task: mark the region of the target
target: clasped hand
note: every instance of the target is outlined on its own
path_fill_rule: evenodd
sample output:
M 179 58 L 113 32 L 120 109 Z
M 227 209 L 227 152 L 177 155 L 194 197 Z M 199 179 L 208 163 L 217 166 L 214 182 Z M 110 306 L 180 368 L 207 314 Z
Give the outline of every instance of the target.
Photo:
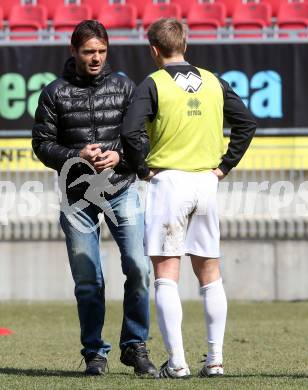
M 118 152 L 110 150 L 103 152 L 101 150 L 101 144 L 88 144 L 80 151 L 79 156 L 84 159 L 88 161 L 95 169 L 98 173 L 102 172 L 105 168 L 113 168 L 119 163 L 120 157 Z

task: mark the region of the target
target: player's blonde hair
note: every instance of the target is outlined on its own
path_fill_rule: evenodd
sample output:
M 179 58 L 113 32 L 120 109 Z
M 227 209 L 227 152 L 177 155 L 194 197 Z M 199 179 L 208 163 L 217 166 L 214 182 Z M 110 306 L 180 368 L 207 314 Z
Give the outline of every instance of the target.
M 185 25 L 177 19 L 173 18 L 163 18 L 151 24 L 147 33 L 150 45 L 157 47 L 164 58 L 169 58 L 175 54 L 184 54 L 186 47 L 186 43 L 187 29 Z

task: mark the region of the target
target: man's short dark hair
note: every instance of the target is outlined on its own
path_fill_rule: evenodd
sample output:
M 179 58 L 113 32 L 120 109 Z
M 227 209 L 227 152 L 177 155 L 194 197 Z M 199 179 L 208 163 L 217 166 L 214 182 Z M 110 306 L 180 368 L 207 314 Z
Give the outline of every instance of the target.
M 77 25 L 74 30 L 71 37 L 71 44 L 76 50 L 81 46 L 87 41 L 92 38 L 96 38 L 103 41 L 108 47 L 108 35 L 106 30 L 104 26 L 99 22 L 95 20 L 84 20 Z

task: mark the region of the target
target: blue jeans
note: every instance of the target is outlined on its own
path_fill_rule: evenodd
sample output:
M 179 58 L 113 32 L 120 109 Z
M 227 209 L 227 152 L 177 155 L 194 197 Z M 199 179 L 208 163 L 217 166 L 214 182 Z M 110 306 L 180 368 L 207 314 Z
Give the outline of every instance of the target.
M 75 294 L 77 301 L 81 332 L 81 342 L 84 348 L 80 351 L 84 356 L 91 352 L 95 352 L 105 357 L 111 348 L 110 344 L 102 340 L 101 335 L 104 323 L 105 311 L 104 277 L 101 265 L 100 244 L 100 233 L 98 215 L 103 210 L 91 203 L 86 209 L 77 211 L 72 221 L 65 213 L 61 212 L 60 217 L 60 223 L 66 237 L 66 243 L 70 265 L 75 285 Z M 144 216 L 142 211 L 138 210 L 139 198 L 134 186 L 108 201 L 117 221 L 117 225 L 112 222 L 109 212 L 105 210 L 104 217 L 107 225 L 120 250 L 122 270 L 126 277 L 124 288 L 123 320 L 120 341 L 120 348 L 123 349 L 131 343 L 137 343 L 146 341 L 148 337 L 149 323 L 149 274 L 150 270 L 148 258 L 144 256 L 143 240 L 144 226 Z M 84 229 L 92 231 L 86 233 Z

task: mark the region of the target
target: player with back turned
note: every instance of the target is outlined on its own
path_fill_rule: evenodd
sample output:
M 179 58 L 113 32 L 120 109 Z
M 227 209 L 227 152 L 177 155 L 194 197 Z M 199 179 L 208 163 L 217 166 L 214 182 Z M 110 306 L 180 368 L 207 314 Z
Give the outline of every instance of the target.
M 177 285 L 179 277 L 180 257 L 186 254 L 190 256 L 194 272 L 199 280 L 201 294 L 203 298 L 208 338 L 208 352 L 205 363 L 200 372 L 200 376 L 212 376 L 223 375 L 223 343 L 227 311 L 227 303 L 219 268 L 220 246 L 219 224 L 216 200 L 218 182 L 239 162 L 247 149 L 256 129 L 256 123 L 243 103 L 227 83 L 206 70 L 193 66 L 184 60 L 186 45 L 186 30 L 184 25 L 175 19 L 161 19 L 151 25 L 148 32 L 151 54 L 159 70 L 145 79 L 136 90 L 123 123 L 121 135 L 125 154 L 140 179 L 149 181 L 146 199 L 145 224 L 145 252 L 151 257 L 155 274 L 155 299 L 158 323 L 168 355 L 168 361 L 161 366 L 159 377 L 183 378 L 191 374 L 185 358 L 181 329 L 182 309 Z M 145 160 L 139 135 L 145 122 L 150 142 L 150 152 Z M 224 117 L 231 126 L 231 135 L 228 150 L 224 154 L 223 133 L 223 123 Z

